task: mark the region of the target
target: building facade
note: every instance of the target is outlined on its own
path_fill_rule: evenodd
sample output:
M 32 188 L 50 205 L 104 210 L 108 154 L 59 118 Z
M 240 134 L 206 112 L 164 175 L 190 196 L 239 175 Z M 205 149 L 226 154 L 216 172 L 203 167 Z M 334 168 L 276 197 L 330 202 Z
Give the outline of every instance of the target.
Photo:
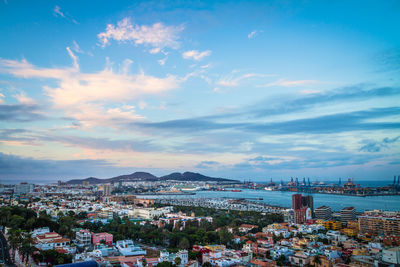
M 340 212 L 340 215 L 342 223 L 346 223 L 346 225 L 348 221 L 355 221 L 356 219 L 356 211 L 354 207 L 345 207 L 347 208 L 343 208 Z
M 315 217 L 316 219 L 329 220 L 332 218 L 332 212 L 330 207 L 324 206 L 322 206 L 314 210 Z

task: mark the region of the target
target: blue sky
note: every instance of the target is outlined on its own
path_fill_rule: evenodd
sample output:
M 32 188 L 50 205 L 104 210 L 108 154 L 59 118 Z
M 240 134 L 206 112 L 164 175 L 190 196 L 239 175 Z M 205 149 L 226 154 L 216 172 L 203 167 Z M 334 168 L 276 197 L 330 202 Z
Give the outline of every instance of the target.
M 208 2 L 191 1 L 120 1 L 112 4 L 108 1 L 85 2 L 79 1 L 4 1 L 0 2 L 0 32 L 3 37 L 0 47 L 0 179 L 53 180 L 92 176 L 105 177 L 145 170 L 160 175 L 175 171 L 193 171 L 212 176 L 263 181 L 271 178 L 306 177 L 331 180 L 341 178 L 388 180 L 400 173 L 400 22 L 400 5 L 398 1 L 229 1 Z

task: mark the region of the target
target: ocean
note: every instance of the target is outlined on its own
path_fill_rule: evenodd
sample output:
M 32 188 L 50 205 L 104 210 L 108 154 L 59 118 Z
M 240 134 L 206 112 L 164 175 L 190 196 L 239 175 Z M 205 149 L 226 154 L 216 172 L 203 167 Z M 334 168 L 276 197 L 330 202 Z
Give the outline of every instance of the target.
M 361 212 L 367 210 L 373 210 L 375 209 L 393 211 L 400 211 L 400 195 L 396 196 L 374 196 L 362 197 L 339 195 L 317 194 L 311 194 L 314 199 L 314 209 L 324 205 L 330 207 L 334 211 L 340 211 L 342 208 L 352 206 L 356 208 L 356 211 Z M 217 198 L 263 198 L 262 202 L 271 205 L 290 208 L 292 204 L 292 195 L 297 192 L 277 191 L 269 191 L 261 190 L 243 189 L 242 192 L 220 191 L 196 191 L 194 195 L 161 196 L 164 197 L 173 197 Z

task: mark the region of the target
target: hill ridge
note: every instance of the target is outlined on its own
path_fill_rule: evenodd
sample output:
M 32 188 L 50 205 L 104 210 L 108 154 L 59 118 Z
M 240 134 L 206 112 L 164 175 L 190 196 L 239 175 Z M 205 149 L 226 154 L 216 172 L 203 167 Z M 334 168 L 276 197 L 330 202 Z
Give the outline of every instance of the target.
M 113 183 L 121 181 L 170 181 L 174 180 L 179 181 L 203 181 L 226 182 L 237 183 L 240 181 L 231 179 L 223 178 L 210 177 L 199 173 L 191 172 L 187 171 L 182 173 L 180 172 L 174 172 L 167 175 L 162 176 L 158 177 L 148 172 L 143 172 L 139 171 L 129 174 L 121 175 L 109 178 L 105 178 L 103 179 L 94 177 L 90 177 L 82 179 L 72 179 L 66 182 L 69 184 L 81 184 L 84 182 L 89 182 L 90 184 L 94 184 Z

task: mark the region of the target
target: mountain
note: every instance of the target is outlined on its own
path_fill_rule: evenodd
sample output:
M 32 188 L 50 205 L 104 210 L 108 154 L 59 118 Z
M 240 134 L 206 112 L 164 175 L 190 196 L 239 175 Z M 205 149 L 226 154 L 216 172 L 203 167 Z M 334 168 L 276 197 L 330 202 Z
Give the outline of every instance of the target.
M 197 173 L 190 172 L 178 173 L 180 172 L 176 172 L 165 176 L 160 177 L 161 180 L 168 180 L 187 181 L 209 181 L 226 182 L 230 182 L 234 181 L 234 180 L 222 178 L 218 178 L 210 177 Z
M 181 173 L 177 172 L 167 175 L 160 177 L 154 176 L 153 174 L 145 172 L 137 172 L 130 174 L 117 176 L 115 177 L 103 179 L 92 177 L 87 178 L 83 179 L 74 179 L 67 182 L 69 184 L 81 184 L 84 182 L 88 182 L 91 184 L 114 183 L 121 181 L 169 181 L 173 180 L 180 181 L 206 181 L 223 182 L 238 183 L 239 181 L 230 179 L 209 177 L 198 173 L 188 172 Z

